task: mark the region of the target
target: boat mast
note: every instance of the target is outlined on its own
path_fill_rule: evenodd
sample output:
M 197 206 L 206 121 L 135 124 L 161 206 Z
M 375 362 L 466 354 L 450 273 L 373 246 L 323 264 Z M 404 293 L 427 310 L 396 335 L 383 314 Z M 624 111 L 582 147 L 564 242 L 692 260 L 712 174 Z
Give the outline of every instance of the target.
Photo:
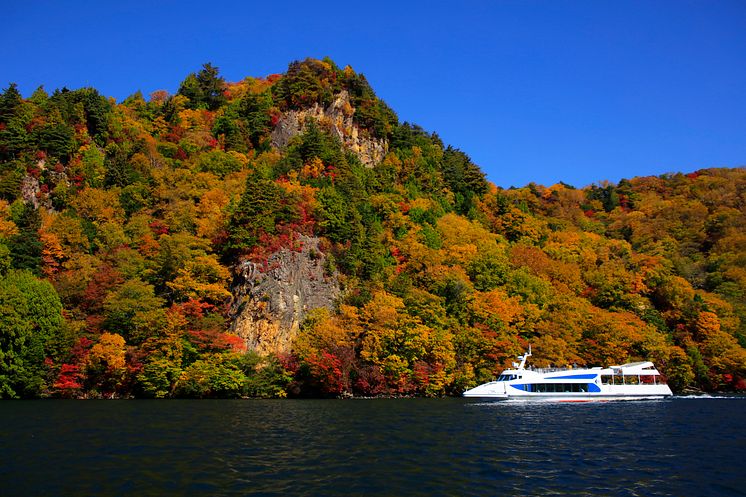
M 529 343 L 529 347 L 528 352 L 518 356 L 518 359 L 521 361 L 520 364 L 516 363 L 513 363 L 513 367 L 519 370 L 521 370 L 525 369 L 525 364 L 528 357 L 532 356 L 531 350 L 531 346 Z

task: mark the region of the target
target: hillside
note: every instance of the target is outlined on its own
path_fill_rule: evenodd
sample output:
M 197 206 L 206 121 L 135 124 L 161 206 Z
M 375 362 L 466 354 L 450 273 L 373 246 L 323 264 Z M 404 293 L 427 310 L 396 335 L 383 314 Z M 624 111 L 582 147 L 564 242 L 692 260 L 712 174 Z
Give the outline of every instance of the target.
M 746 390 L 746 169 L 714 169 L 605 183 L 581 189 L 564 184 L 503 190 L 491 185 L 467 155 L 417 126 L 402 121 L 373 91 L 363 76 L 328 59 L 291 63 L 285 74 L 226 83 L 210 63 L 185 79 L 174 96 L 159 90 L 147 99 L 137 92 L 119 104 L 90 88 L 46 92 L 41 87 L 26 99 L 10 84 L 0 98 L 0 397 L 182 397 L 390 395 L 452 395 L 494 376 L 531 343 L 536 365 L 610 365 L 644 358 L 654 360 L 675 390 Z

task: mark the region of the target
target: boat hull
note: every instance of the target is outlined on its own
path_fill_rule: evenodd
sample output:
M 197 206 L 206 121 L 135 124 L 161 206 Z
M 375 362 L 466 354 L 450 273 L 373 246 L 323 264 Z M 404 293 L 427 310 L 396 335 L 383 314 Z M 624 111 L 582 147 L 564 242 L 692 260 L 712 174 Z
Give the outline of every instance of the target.
M 464 398 L 498 401 L 505 401 L 509 400 L 516 401 L 547 402 L 567 402 L 569 403 L 622 401 L 661 400 L 670 397 L 670 395 L 587 395 L 580 396 L 556 395 L 511 395 L 505 394 L 483 395 L 468 395 L 464 394 Z

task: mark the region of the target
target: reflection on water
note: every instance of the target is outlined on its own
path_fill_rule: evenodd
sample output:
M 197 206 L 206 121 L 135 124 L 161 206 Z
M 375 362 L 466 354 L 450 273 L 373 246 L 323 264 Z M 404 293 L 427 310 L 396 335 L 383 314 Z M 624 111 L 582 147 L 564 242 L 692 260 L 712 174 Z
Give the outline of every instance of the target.
M 638 402 L 570 404 L 504 402 L 484 403 L 460 399 L 335 401 L 41 401 L 0 403 L 0 494 L 5 495 L 322 495 L 615 495 L 741 495 L 740 463 L 746 455 L 740 428 L 746 406 L 740 399 L 722 399 L 721 403 L 692 399 Z

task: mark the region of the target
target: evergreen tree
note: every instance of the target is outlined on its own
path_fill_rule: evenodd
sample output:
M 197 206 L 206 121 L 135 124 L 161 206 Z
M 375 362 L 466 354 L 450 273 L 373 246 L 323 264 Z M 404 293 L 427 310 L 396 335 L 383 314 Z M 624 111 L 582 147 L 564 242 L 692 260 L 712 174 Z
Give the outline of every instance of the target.
M 225 104 L 226 98 L 224 94 L 225 86 L 225 79 L 219 76 L 219 69 L 210 63 L 205 63 L 201 71 L 196 74 L 190 74 L 181 84 L 177 93 L 186 97 L 189 99 L 188 108 L 196 109 L 203 108 L 213 111 Z
M 233 255 L 246 251 L 258 244 L 262 234 L 273 234 L 279 221 L 282 221 L 283 193 L 280 187 L 272 180 L 253 176 L 249 176 L 246 181 L 245 190 L 236 208 L 231 217 L 228 227 L 228 242 L 225 247 L 228 254 Z
M 41 216 L 37 209 L 30 205 L 24 204 L 19 216 L 15 221 L 20 232 L 10 238 L 9 243 L 13 267 L 17 269 L 27 270 L 34 274 L 38 275 L 41 273 L 42 255 L 42 244 L 39 237 L 38 231 L 41 224 Z
M 22 102 L 22 97 L 17 87 L 17 83 L 11 83 L 3 92 L 0 96 L 0 122 L 8 122 L 9 118 L 14 115 L 16 111 Z

